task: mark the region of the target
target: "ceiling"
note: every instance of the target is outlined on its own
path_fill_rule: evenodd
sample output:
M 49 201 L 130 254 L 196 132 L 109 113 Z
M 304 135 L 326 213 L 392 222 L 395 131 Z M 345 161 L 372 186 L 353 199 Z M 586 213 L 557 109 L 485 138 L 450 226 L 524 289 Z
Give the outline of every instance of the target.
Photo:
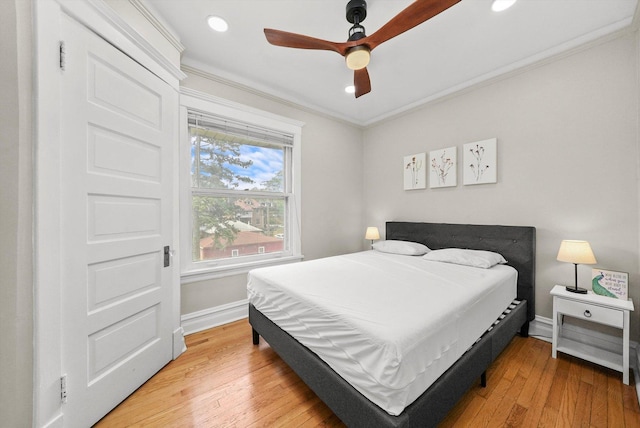
M 373 91 L 357 99 L 344 91 L 345 86 L 353 83 L 353 72 L 346 67 L 343 57 L 335 52 L 286 48 L 269 45 L 263 33 L 263 28 L 272 28 L 332 41 L 346 41 L 350 26 L 345 17 L 346 0 L 146 0 L 145 4 L 180 40 L 185 47 L 182 57 L 182 64 L 198 68 L 221 78 L 356 124 L 364 126 L 499 75 L 531 64 L 631 26 L 638 0 L 520 0 L 510 9 L 500 13 L 491 11 L 491 0 L 464 0 L 424 23 L 382 44 L 373 51 L 368 69 Z M 363 24 L 369 35 L 410 4 L 412 0 L 368 0 L 367 16 Z M 213 32 L 205 21 L 210 14 L 225 18 L 231 27 L 224 33 Z

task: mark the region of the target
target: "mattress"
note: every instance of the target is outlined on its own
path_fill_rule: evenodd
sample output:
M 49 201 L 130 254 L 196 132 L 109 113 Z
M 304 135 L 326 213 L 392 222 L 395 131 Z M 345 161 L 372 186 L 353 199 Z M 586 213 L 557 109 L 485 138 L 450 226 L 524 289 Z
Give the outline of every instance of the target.
M 316 354 L 359 392 L 391 415 L 398 415 L 419 396 L 467 350 L 501 314 L 516 296 L 517 271 L 509 266 L 500 265 L 485 269 L 424 260 L 420 257 L 367 251 L 352 254 L 252 270 L 248 279 L 248 296 L 251 303 L 278 326 Z

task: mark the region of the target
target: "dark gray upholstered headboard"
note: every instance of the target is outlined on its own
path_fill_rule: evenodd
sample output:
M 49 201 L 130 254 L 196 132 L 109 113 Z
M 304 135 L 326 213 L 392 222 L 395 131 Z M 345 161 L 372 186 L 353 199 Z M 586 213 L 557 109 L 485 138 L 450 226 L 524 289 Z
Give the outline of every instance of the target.
M 519 299 L 526 299 L 528 303 L 527 312 L 528 319 L 532 321 L 535 316 L 535 257 L 536 231 L 534 227 L 518 226 L 477 225 L 435 223 L 396 222 L 386 222 L 386 239 L 410 241 L 422 243 L 432 249 L 457 248 L 487 250 L 497 252 L 503 255 L 510 265 L 518 271 L 518 277 L 517 294 Z

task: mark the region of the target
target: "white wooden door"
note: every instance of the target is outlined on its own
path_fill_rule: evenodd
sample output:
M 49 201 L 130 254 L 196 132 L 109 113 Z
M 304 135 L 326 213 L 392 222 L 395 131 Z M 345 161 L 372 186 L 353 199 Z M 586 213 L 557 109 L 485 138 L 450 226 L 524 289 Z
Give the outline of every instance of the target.
M 62 28 L 65 54 L 64 69 L 60 71 L 61 87 L 61 237 L 61 282 L 63 290 L 62 352 L 63 370 L 66 375 L 66 402 L 63 406 L 65 426 L 87 427 L 97 421 L 172 359 L 172 266 L 165 267 L 165 247 L 172 245 L 172 140 L 178 100 L 175 91 L 153 74 L 89 30 L 65 16 Z

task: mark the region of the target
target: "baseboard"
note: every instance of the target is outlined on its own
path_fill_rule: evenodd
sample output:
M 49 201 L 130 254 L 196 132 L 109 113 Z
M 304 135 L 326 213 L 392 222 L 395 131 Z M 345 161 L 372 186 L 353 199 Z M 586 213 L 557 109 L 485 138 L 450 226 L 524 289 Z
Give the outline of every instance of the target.
M 608 350 L 615 352 L 622 347 L 622 338 L 591 330 L 579 326 L 567 324 L 563 327 L 565 335 L 584 343 L 591 343 Z M 529 335 L 536 338 L 550 342 L 552 341 L 552 320 L 541 316 L 536 316 L 534 320 L 530 323 Z M 630 340 L 630 367 L 633 371 L 638 402 L 640 403 L 640 350 L 637 342 Z
M 547 318 L 536 315 L 535 319 L 530 323 L 529 332 L 529 336 L 535 337 L 535 338 L 549 342 L 552 342 L 552 320 Z
M 244 300 L 231 303 L 187 314 L 181 315 L 181 326 L 184 331 L 184 335 L 188 335 L 211 328 L 239 320 L 248 317 L 248 300 Z
M 181 354 L 186 351 L 186 344 L 184 338 L 184 330 L 181 326 L 173 332 L 173 358 L 174 360 Z

